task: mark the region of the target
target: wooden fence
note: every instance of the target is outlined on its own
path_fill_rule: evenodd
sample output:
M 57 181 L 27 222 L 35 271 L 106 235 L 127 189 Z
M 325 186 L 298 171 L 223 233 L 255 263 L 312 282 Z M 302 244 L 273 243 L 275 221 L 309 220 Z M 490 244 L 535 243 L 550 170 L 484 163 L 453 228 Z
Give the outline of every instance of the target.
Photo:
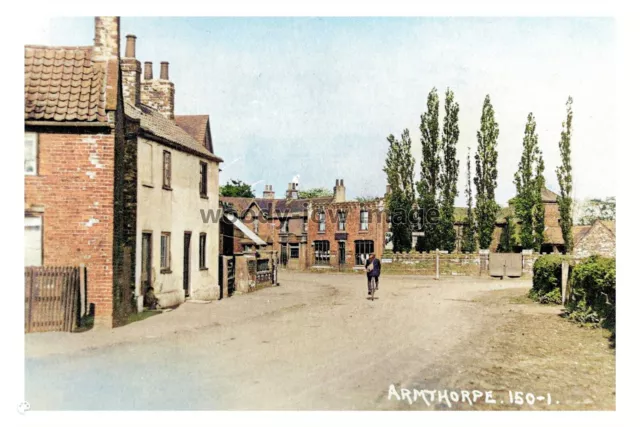
M 79 267 L 61 267 L 48 266 L 44 267 L 25 267 L 25 332 L 65 331 L 71 332 L 77 324 L 79 318 L 81 301 L 80 294 L 81 282 L 84 283 L 84 270 Z

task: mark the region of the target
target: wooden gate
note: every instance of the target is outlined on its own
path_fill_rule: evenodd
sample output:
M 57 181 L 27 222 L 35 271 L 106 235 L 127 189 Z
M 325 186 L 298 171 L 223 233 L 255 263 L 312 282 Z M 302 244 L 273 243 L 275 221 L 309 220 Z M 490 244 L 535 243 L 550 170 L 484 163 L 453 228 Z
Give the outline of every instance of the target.
M 71 332 L 78 322 L 80 303 L 80 267 L 48 267 L 25 267 L 25 332 L 65 331 Z
M 521 277 L 522 273 L 522 254 L 518 253 L 491 253 L 489 256 L 489 275 L 495 277 Z

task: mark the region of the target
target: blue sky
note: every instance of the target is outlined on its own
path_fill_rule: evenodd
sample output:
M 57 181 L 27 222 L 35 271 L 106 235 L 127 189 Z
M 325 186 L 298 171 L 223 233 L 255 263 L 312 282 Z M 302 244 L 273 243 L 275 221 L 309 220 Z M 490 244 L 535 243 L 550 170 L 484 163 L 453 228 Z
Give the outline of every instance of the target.
M 382 170 L 390 132 L 398 137 L 404 128 L 410 129 L 418 173 L 420 146 L 419 122 L 429 90 L 436 86 L 441 96 L 441 119 L 444 115 L 442 102 L 447 86 L 453 90 L 460 105 L 460 135 L 458 154 L 461 164 L 458 205 L 463 205 L 464 165 L 468 146 L 474 152 L 484 96 L 490 93 L 500 127 L 497 200 L 503 205 L 514 193 L 513 177 L 519 160 L 526 117 L 531 110 L 536 116 L 540 143 L 546 163 L 547 187 L 558 190 L 554 171 L 559 162 L 558 143 L 567 95 L 574 97 L 574 127 L 573 150 L 575 197 L 615 196 L 615 128 L 615 22 L 610 18 L 142 18 L 122 17 L 122 49 L 126 33 L 137 35 L 137 56 L 140 61 L 154 61 L 154 75 L 159 75 L 159 61 L 170 61 L 170 77 L 176 85 L 176 114 L 210 114 L 215 153 L 225 158 L 220 182 L 234 177 L 255 184 L 259 195 L 265 183 L 273 185 L 277 195 L 282 195 L 292 177 L 299 174 L 301 188 L 321 186 L 331 188 L 336 178 L 344 178 L 348 197 L 384 194 L 386 178 Z M 93 17 L 59 18 L 43 22 L 41 31 L 33 31 L 27 43 L 63 45 L 89 45 L 93 39 Z

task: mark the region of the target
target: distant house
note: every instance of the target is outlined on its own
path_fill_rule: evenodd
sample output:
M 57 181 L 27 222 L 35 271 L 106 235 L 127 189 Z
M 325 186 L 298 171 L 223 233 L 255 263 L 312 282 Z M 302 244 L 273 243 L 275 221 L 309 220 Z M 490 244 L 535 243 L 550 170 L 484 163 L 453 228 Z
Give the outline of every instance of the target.
M 346 200 L 346 191 L 343 180 L 337 180 L 333 196 L 304 199 L 298 198 L 298 184 L 294 182 L 288 184 L 285 198 L 275 198 L 272 187 L 267 184 L 262 198 L 221 197 L 221 201 L 234 208 L 236 217 L 251 233 L 243 232 L 240 226 L 235 226 L 234 237 L 234 253 L 252 252 L 262 248 L 278 251 L 280 266 L 290 269 L 303 269 L 311 267 L 357 267 L 364 263 L 361 261 L 371 253 L 381 256 L 384 249 L 386 232 L 388 228 L 382 199 L 365 203 Z
M 573 255 L 580 258 L 587 257 L 591 255 L 599 255 L 607 257 L 616 257 L 616 230 L 615 221 L 596 220 L 591 226 L 573 226 L 573 236 L 574 244 Z

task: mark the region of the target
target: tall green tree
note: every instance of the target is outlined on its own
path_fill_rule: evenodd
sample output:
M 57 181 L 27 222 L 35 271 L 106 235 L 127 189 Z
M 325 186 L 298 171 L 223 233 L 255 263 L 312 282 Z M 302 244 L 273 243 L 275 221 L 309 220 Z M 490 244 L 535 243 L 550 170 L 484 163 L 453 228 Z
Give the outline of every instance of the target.
M 439 220 L 439 243 L 442 249 L 452 252 L 456 249 L 456 232 L 454 222 L 454 209 L 455 199 L 458 194 L 457 186 L 459 170 L 459 162 L 457 159 L 457 145 L 459 138 L 459 131 L 458 120 L 459 106 L 454 97 L 454 93 L 448 88 L 446 92 L 445 103 L 445 116 L 443 124 L 442 139 L 442 165 L 439 184 L 440 193 L 439 200 L 440 215 Z
M 250 185 L 240 180 L 231 179 L 225 185 L 220 187 L 220 195 L 226 197 L 241 197 L 254 198 L 255 195 Z
M 570 253 L 573 249 L 572 229 L 573 225 L 572 210 L 572 175 L 571 152 L 572 121 L 573 117 L 572 106 L 573 100 L 570 95 L 566 103 L 566 119 L 562 124 L 563 127 L 559 144 L 561 159 L 561 163 L 556 169 L 557 178 L 560 189 L 560 196 L 558 200 L 560 215 L 560 225 L 565 243 L 566 251 Z
M 462 250 L 464 252 L 471 253 L 475 252 L 477 247 L 476 243 L 475 228 L 476 230 L 475 222 L 475 218 L 472 204 L 473 202 L 471 182 L 471 172 L 470 149 L 469 147 L 467 157 L 467 179 L 465 192 L 467 207 L 466 224 L 463 231 Z
M 507 216 L 505 219 L 506 224 L 501 231 L 499 244 L 497 249 L 499 253 L 500 252 L 506 253 L 513 252 L 516 241 L 515 232 L 516 234 L 516 228 L 515 223 L 511 216 Z
M 583 207 L 583 210 L 577 219 L 579 225 L 592 225 L 597 220 L 602 220 L 615 221 L 616 217 L 616 197 L 607 197 L 604 199 L 591 199 L 586 202 Z
M 541 194 L 544 184 L 544 179 L 543 175 L 544 165 L 538 142 L 538 136 L 536 132 L 536 122 L 533 113 L 529 113 L 524 133 L 522 154 L 518 169 L 514 176 L 514 183 L 516 187 L 516 196 L 514 200 L 515 213 L 521 221 L 520 234 L 520 240 L 523 248 L 539 252 L 542 241 L 544 229 L 544 211 L 542 203 Z
M 497 141 L 499 134 L 499 126 L 495 119 L 495 113 L 488 94 L 484 101 L 482 112 L 480 129 L 477 133 L 478 147 L 475 155 L 476 173 L 474 180 L 476 191 L 476 213 L 478 228 L 478 240 L 481 249 L 488 249 L 491 243 L 495 222 L 499 207 L 495 201 L 495 190 L 497 186 Z
M 394 252 L 402 252 L 411 250 L 411 228 L 409 218 L 414 198 L 413 181 L 413 158 L 410 152 L 411 142 L 408 130 L 404 130 L 401 142 L 396 139 L 394 135 L 388 136 L 389 147 L 383 170 L 387 175 L 387 182 L 391 189 L 391 193 L 387 195 L 386 203 L 389 217 L 391 221 L 392 242 Z
M 440 156 L 439 118 L 439 100 L 436 87 L 430 91 L 427 100 L 427 111 L 421 115 L 421 122 L 420 126 L 422 151 L 420 178 L 417 187 L 419 199 L 418 204 L 421 211 L 421 230 L 426 234 L 419 238 L 415 248 L 420 251 L 431 251 L 437 249 L 439 245 L 438 218 L 437 192 L 441 161 Z
M 544 162 L 541 151 L 540 151 L 536 167 L 536 186 L 539 190 L 536 194 L 534 209 L 534 248 L 539 251 L 544 241 L 545 219 L 545 210 L 542 198 L 542 192 L 545 187 L 544 168 L 545 170 Z

